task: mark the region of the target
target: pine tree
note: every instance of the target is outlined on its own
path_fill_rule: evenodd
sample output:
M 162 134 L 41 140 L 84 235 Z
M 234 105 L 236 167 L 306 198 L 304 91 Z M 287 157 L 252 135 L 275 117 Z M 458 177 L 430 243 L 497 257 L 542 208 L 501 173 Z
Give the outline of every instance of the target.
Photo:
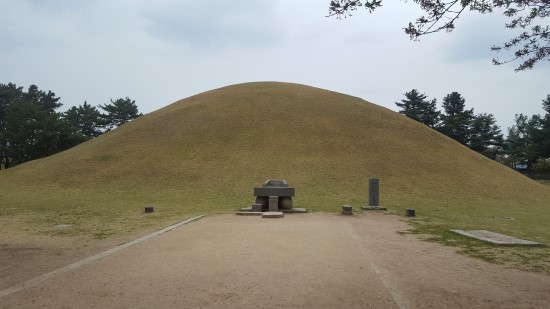
M 540 156 L 539 148 L 535 137 L 540 129 L 541 119 L 539 115 L 534 115 L 531 117 L 521 114 L 515 116 L 515 125 L 508 129 L 508 134 L 505 145 L 506 147 L 506 152 L 512 159 L 514 167 L 516 163 L 523 161 L 527 162 L 529 171 L 538 160 Z
M 475 116 L 471 124 L 468 145 L 471 149 L 480 153 L 492 159 L 496 159 L 504 144 L 503 135 L 501 132 L 500 127 L 496 124 L 496 120 L 492 114 L 481 113 Z
M 541 128 L 539 136 L 536 139 L 539 146 L 539 151 L 541 156 L 545 158 L 550 158 L 550 93 L 543 101 L 543 109 L 547 112 L 541 119 Z
M 9 152 L 10 144 L 8 135 L 9 135 L 7 127 L 8 123 L 8 111 L 12 105 L 17 103 L 21 101 L 23 97 L 23 87 L 18 87 L 12 83 L 8 84 L 0 84 L 0 169 L 2 168 L 2 164 L 5 168 L 9 168 L 11 165 L 11 160 L 8 154 Z
M 71 125 L 79 131 L 86 140 L 92 139 L 102 134 L 103 132 L 102 127 L 103 129 L 104 124 L 101 113 L 97 109 L 96 107 L 92 106 L 85 101 L 84 104 L 77 107 L 74 106 L 67 110 L 64 115 L 64 119 Z
M 444 97 L 442 105 L 444 113 L 441 116 L 441 124 L 440 131 L 444 134 L 450 137 L 464 145 L 468 145 L 469 139 L 469 129 L 473 119 L 474 119 L 473 109 L 465 110 L 465 99 L 457 92 L 453 92 Z
M 98 106 L 106 112 L 103 116 L 105 120 L 106 127 L 109 129 L 115 128 L 128 122 L 144 114 L 139 113 L 137 105 L 135 104 L 135 100 L 131 100 L 131 99 L 127 97 L 124 99 L 120 98 L 114 101 L 111 99 L 111 104 L 100 105 Z
M 406 116 L 422 123 L 432 128 L 436 128 L 439 123 L 440 114 L 436 108 L 436 99 L 428 100 L 426 94 L 421 94 L 415 89 L 410 90 L 412 91 L 404 93 L 405 99 L 400 100 L 402 102 L 395 102 L 396 105 L 401 108 L 400 113 Z

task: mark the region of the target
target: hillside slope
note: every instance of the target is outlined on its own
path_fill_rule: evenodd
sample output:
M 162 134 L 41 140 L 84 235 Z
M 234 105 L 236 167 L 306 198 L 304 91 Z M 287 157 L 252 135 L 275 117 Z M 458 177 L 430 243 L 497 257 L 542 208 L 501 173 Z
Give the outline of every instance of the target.
M 0 187 L 5 188 L 0 206 L 7 215 L 43 213 L 52 223 L 64 215 L 81 218 L 102 216 L 102 224 L 116 218 L 137 216 L 145 204 L 153 204 L 168 217 L 172 216 L 233 210 L 253 203 L 252 188 L 271 178 L 287 180 L 290 185 L 296 187 L 295 205 L 313 210 L 337 211 L 341 204 L 364 205 L 368 198 L 368 178 L 379 177 L 381 185 L 381 202 L 384 206 L 401 211 L 407 207 L 416 207 L 422 213 L 436 219 L 453 217 L 457 225 L 466 227 L 501 216 L 514 216 L 530 220 L 536 215 L 550 220 L 549 212 L 537 213 L 550 199 L 549 189 L 511 170 L 400 114 L 351 96 L 302 85 L 271 82 L 261 82 L 235 85 L 214 90 L 181 100 L 120 127 L 96 139 L 54 156 L 34 161 L 0 173 Z M 484 209 L 483 214 L 476 214 L 478 209 Z

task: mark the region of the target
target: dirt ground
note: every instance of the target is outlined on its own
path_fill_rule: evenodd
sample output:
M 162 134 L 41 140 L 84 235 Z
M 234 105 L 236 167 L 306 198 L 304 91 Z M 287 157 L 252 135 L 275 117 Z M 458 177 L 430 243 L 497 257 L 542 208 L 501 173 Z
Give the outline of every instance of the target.
M 210 216 L 193 222 L 37 284 L 0 298 L 0 308 L 479 308 L 550 308 L 550 276 L 512 270 L 455 253 L 455 249 L 420 240 L 414 235 L 403 235 L 396 233 L 410 227 L 397 216 L 370 212 L 362 215 L 346 216 L 331 214 L 292 214 L 280 219 L 267 219 L 229 215 Z M 64 258 L 57 262 L 55 254 L 38 254 L 33 259 L 33 250 L 0 249 L 3 266 L 0 270 L 0 292 L 10 286 L 52 270 L 57 264 L 105 249 L 87 247 L 73 254 L 58 254 Z

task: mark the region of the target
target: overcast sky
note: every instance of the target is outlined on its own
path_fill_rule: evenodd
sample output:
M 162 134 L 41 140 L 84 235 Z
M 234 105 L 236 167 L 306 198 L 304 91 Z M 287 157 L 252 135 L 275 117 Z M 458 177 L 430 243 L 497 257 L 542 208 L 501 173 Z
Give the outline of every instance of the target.
M 0 83 L 12 82 L 24 87 L 35 84 L 41 89 L 54 91 L 66 108 L 87 102 L 93 105 L 106 104 L 112 98 L 129 97 L 135 100 L 141 112 L 147 113 L 197 93 L 237 83 L 256 81 L 278 81 L 299 83 L 353 95 L 396 111 L 395 101 L 401 101 L 404 93 L 414 88 L 437 100 L 440 109 L 442 97 L 456 90 L 466 99 L 466 105 L 477 113 L 493 113 L 504 131 L 512 125 L 515 113 L 542 114 L 542 101 L 550 91 L 550 64 L 546 62 L 529 71 L 517 73 L 513 71 L 518 63 L 496 67 L 491 64 L 491 46 L 505 41 L 513 34 L 503 26 L 506 20 L 498 14 L 484 15 L 469 13 L 461 17 L 454 32 L 431 35 L 418 42 L 411 41 L 401 29 L 420 14 L 414 3 L 386 0 L 383 7 L 372 14 L 360 9 L 352 17 L 342 20 L 327 17 L 329 0 L 237 0 L 233 1 L 177 0 L 0 0 Z

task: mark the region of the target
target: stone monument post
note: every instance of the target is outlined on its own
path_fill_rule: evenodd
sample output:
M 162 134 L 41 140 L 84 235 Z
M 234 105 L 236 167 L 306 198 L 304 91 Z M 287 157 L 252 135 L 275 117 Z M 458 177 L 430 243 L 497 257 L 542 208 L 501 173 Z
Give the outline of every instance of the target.
M 362 206 L 361 209 L 366 210 L 387 210 L 386 208 L 382 207 L 380 207 L 379 194 L 379 179 L 377 178 L 370 178 L 369 181 L 369 199 L 368 206 Z
M 369 202 L 368 206 L 373 207 L 379 207 L 379 179 L 377 178 L 373 178 L 369 179 Z

